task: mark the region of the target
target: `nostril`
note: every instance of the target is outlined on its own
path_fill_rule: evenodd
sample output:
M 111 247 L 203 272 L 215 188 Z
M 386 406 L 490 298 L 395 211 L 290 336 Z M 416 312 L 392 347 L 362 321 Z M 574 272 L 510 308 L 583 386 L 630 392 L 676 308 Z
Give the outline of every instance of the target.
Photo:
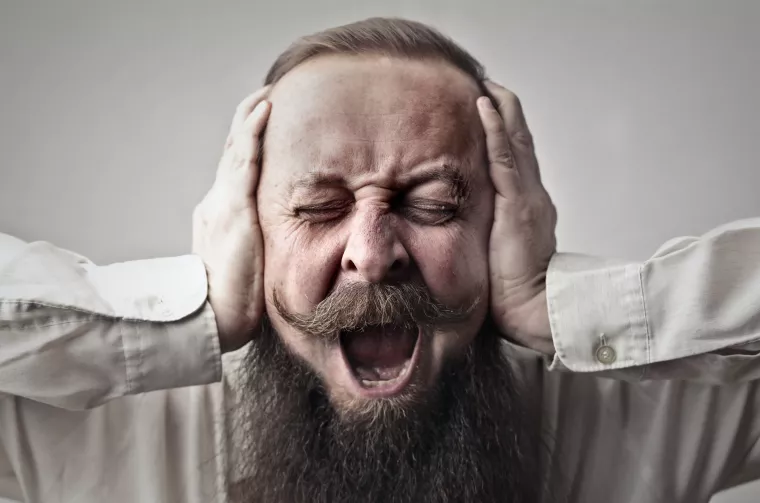
M 349 271 L 357 271 L 358 269 L 355 263 L 350 259 L 349 259 L 345 261 L 345 263 L 344 268 Z

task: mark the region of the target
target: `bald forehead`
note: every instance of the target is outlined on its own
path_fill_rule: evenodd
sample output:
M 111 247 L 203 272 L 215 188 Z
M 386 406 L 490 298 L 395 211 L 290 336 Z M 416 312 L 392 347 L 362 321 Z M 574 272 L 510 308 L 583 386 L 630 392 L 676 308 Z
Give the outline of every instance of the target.
M 436 156 L 462 157 L 470 154 L 482 133 L 477 120 L 475 101 L 480 93 L 475 81 L 460 70 L 444 62 L 411 60 L 373 56 L 326 56 L 307 62 L 287 74 L 275 87 L 270 96 L 273 107 L 266 133 L 265 148 L 269 153 L 308 156 L 309 162 L 330 161 L 335 157 L 365 162 L 375 162 L 390 157 L 402 162 L 420 162 Z

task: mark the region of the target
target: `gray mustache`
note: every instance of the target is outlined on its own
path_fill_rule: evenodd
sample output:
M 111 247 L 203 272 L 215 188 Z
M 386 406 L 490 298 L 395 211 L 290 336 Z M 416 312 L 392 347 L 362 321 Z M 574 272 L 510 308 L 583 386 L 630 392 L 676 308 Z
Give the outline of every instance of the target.
M 342 331 L 359 331 L 372 326 L 385 325 L 395 325 L 407 327 L 442 325 L 460 322 L 467 318 L 478 304 L 479 298 L 466 306 L 449 307 L 435 300 L 426 286 L 414 283 L 388 284 L 361 283 L 357 282 L 345 285 L 335 290 L 315 307 L 310 313 L 304 314 L 290 312 L 281 301 L 275 289 L 273 293 L 273 304 L 278 313 L 287 323 L 307 335 L 327 339 L 337 339 Z

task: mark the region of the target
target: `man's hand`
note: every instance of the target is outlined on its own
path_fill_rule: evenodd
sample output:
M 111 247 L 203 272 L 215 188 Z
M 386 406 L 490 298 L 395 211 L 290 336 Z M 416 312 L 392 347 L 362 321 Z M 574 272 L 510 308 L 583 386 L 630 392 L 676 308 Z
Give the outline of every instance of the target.
M 546 297 L 546 275 L 549 262 L 556 250 L 555 233 L 557 214 L 550 197 L 541 182 L 531 134 L 528 128 L 518 99 L 513 93 L 491 82 L 486 82 L 486 86 L 494 98 L 498 113 L 487 96 L 478 99 L 478 110 L 485 130 L 490 173 L 495 192 L 494 222 L 491 233 L 489 254 L 491 314 L 496 323 L 505 335 L 523 345 L 546 354 L 554 354 Z
M 247 98 L 238 106 L 217 172 L 215 182 L 201 203 L 196 207 L 193 217 L 193 251 L 203 259 L 208 274 L 210 304 L 215 314 L 222 352 L 234 350 L 248 342 L 259 325 L 265 310 L 263 285 L 264 251 L 255 198 L 259 174 L 259 144 L 270 110 L 270 105 L 265 99 L 269 89 L 264 87 Z

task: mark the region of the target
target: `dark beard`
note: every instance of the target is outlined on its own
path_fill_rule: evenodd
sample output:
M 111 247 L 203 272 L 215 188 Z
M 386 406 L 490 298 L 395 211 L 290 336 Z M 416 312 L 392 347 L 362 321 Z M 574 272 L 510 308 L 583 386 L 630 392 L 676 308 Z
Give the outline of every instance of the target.
M 267 322 L 262 333 L 253 342 L 241 368 L 243 397 L 236 415 L 238 428 L 242 428 L 243 445 L 239 445 L 245 476 L 229 488 L 232 501 L 250 503 L 324 503 L 362 502 L 419 503 L 490 502 L 535 503 L 539 501 L 541 482 L 539 455 L 539 420 L 531 418 L 508 362 L 501 349 L 502 343 L 494 330 L 484 329 L 462 358 L 445 367 L 428 403 L 414 408 L 386 405 L 372 418 L 345 420 L 334 409 L 318 376 L 304 363 L 289 353 L 271 326 Z

